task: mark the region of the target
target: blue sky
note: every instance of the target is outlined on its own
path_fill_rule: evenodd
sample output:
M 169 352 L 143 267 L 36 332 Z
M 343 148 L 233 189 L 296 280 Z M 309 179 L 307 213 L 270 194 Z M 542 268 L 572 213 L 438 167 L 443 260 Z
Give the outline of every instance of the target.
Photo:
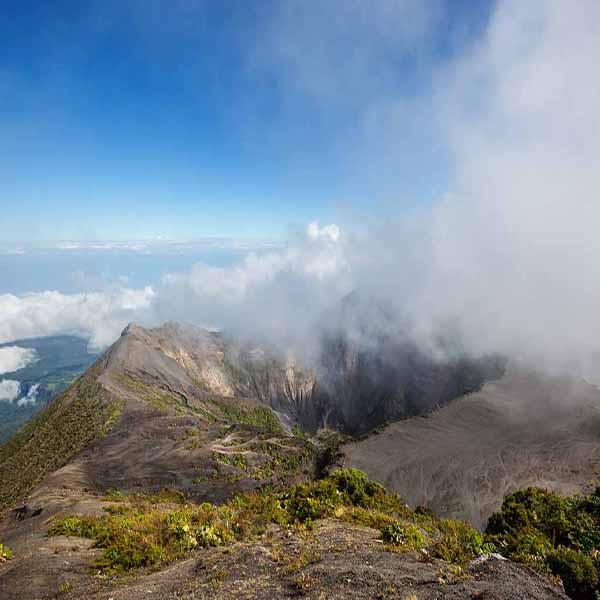
M 280 0 L 276 1 L 114 0 L 40 3 L 4 1 L 0 36 L 0 341 L 67 331 L 86 336 L 95 348 L 110 343 L 130 320 L 151 324 L 174 318 L 254 336 L 257 332 L 286 347 L 292 338 L 303 348 L 307 328 L 352 290 L 396 315 L 399 323 L 415 322 L 415 335 L 427 346 L 441 323 L 456 323 L 473 352 L 528 352 L 566 360 L 582 349 L 598 352 L 600 180 L 600 79 L 595 76 L 600 55 L 600 4 L 595 0 L 565 1 L 385 0 Z
M 31 2 L 6 0 L 2 5 L 0 65 L 0 240 L 199 238 L 208 236 L 278 238 L 293 224 L 360 219 L 374 210 L 409 211 L 426 204 L 452 187 L 452 166 L 430 114 L 433 82 L 444 66 L 477 42 L 493 8 L 489 2 L 452 1 L 363 3 L 352 0 L 308 2 L 156 0 Z

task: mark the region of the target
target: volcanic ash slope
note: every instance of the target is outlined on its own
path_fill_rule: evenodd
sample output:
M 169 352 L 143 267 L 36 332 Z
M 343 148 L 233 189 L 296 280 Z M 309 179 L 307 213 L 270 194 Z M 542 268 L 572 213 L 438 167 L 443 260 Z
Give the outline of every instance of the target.
M 427 505 L 438 515 L 463 519 L 478 527 L 484 526 L 488 516 L 499 508 L 506 494 L 528 486 L 537 486 L 568 494 L 593 489 L 600 480 L 600 392 L 597 387 L 573 378 L 544 376 L 512 365 L 500 380 L 486 383 L 479 392 L 465 396 L 430 414 L 394 423 L 364 440 L 347 444 L 344 448 L 347 465 L 357 467 L 390 489 L 402 494 L 411 505 Z

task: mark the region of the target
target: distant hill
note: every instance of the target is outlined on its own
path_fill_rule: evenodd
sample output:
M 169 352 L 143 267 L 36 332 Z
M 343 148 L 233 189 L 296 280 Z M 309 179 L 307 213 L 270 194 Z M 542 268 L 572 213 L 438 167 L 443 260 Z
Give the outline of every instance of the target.
M 15 346 L 35 350 L 35 361 L 21 369 L 0 375 L 0 380 L 11 380 L 20 382 L 20 399 L 29 396 L 27 402 L 10 401 L 0 401 L 0 443 L 6 440 L 53 398 L 65 389 L 96 360 L 98 354 L 88 353 L 87 342 L 81 338 L 72 336 L 50 336 L 20 340 L 8 343 L 0 344 L 0 348 Z

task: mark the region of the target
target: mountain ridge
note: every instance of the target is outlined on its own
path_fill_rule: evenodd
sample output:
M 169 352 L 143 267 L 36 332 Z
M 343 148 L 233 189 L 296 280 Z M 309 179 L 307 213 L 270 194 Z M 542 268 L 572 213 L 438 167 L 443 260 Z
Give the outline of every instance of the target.
M 485 554 L 482 537 L 467 525 L 412 511 L 399 496 L 392 495 L 357 471 L 335 468 L 344 460 L 338 449 L 347 436 L 331 430 L 301 430 L 302 415 L 315 426 L 336 411 L 313 371 L 261 348 L 239 344 L 218 333 L 172 323 L 151 330 L 130 324 L 118 340 L 70 387 L 0 450 L 0 539 L 15 555 L 0 566 L 1 598 L 28 600 L 33 597 L 116 598 L 127 600 L 146 597 L 150 586 L 159 598 L 206 597 L 243 597 L 346 596 L 369 598 L 395 590 L 414 591 L 418 585 L 419 598 L 452 598 L 461 593 L 480 594 L 492 589 L 499 600 L 510 600 L 526 589 L 531 598 L 566 598 L 560 586 L 515 564 Z M 341 372 L 348 398 L 359 398 L 351 388 L 370 389 L 360 382 L 372 360 L 345 348 L 338 363 L 353 367 Z M 100 579 L 90 576 L 100 568 L 119 574 L 136 573 L 139 579 Z M 433 384 L 461 371 L 451 366 L 432 376 Z M 215 580 L 206 563 L 237 575 Z M 381 393 L 401 414 L 403 394 L 393 395 Z M 348 424 L 341 409 L 338 423 Z M 365 561 L 373 566 L 369 574 L 364 569 Z M 346 585 L 349 571 L 353 586 Z

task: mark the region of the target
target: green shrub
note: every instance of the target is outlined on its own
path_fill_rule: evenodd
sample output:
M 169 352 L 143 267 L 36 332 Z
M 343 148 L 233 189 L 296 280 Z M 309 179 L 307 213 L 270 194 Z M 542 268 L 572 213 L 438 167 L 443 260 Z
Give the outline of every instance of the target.
M 0 563 L 13 558 L 13 554 L 11 550 L 6 546 L 1 543 L 0 544 Z
M 589 600 L 597 600 L 596 592 L 598 583 L 598 574 L 594 565 L 590 557 L 585 555 L 578 551 L 568 548 L 560 547 L 548 554 L 547 560 L 550 570 L 562 579 L 567 594 L 573 598 Z
M 236 496 L 224 505 L 205 503 L 199 505 L 185 502 L 177 495 L 161 493 L 155 497 L 136 495 L 119 497 L 120 502 L 110 504 L 102 516 L 71 515 L 55 520 L 48 535 L 69 535 L 94 539 L 96 547 L 104 549 L 98 567 L 105 573 L 111 574 L 139 568 L 157 568 L 186 557 L 204 547 L 226 545 L 238 540 L 248 540 L 264 534 L 272 524 L 288 527 L 310 527 L 315 520 L 328 517 L 379 529 L 390 550 L 421 549 L 434 541 L 437 555 L 460 564 L 465 563 L 481 550 L 481 536 L 461 522 L 441 521 L 431 516 L 416 518 L 399 497 L 388 493 L 380 485 L 370 481 L 363 473 L 355 469 L 340 469 L 324 479 L 295 485 L 286 491 L 272 488 Z M 420 521 L 426 521 L 426 528 Z
M 342 501 L 341 494 L 336 488 L 333 481 L 326 479 L 318 482 L 301 484 L 294 486 L 289 493 L 284 495 L 286 511 L 292 521 L 297 521 L 301 523 L 305 523 L 326 516 L 331 515 L 336 506 Z
M 178 512 L 167 513 L 163 520 L 168 534 L 172 538 L 171 543 L 183 552 L 189 551 L 198 546 L 198 540 L 190 522 L 191 520 L 190 515 Z
M 104 539 L 108 534 L 108 530 L 99 518 L 91 516 L 87 517 L 74 515 L 68 516 L 57 522 L 50 528 L 49 535 L 61 535 L 79 537 L 94 539 Z
M 511 554 L 512 559 L 529 565 L 535 567 L 543 572 L 546 558 L 553 549 L 553 546 L 549 538 L 543 534 L 532 531 L 528 531 L 518 536 Z
M 221 532 L 213 525 L 201 525 L 196 531 L 196 536 L 199 543 L 202 547 L 218 546 L 230 541 L 232 536 L 225 535 Z
M 588 496 L 561 497 L 549 491 L 536 488 L 527 488 L 506 497 L 500 511 L 490 517 L 486 530 L 486 539 L 491 542 L 507 557 L 527 564 L 542 572 L 551 573 L 561 578 L 570 597 L 579 600 L 596 599 L 596 595 L 600 596 L 600 564 L 597 558 L 600 545 L 600 496 L 597 492 Z
M 422 548 L 426 545 L 426 539 L 417 526 L 405 523 L 396 522 L 381 529 L 382 540 L 387 543 L 405 547 L 411 549 L 418 550 Z
M 432 555 L 439 558 L 460 566 L 465 566 L 472 560 L 484 552 L 484 543 L 483 536 L 464 522 L 452 519 L 444 519 L 439 522 L 438 528 L 441 533 L 441 538 L 432 546 Z
M 341 506 L 334 511 L 334 517 L 352 524 L 364 526 L 381 531 L 384 528 L 394 523 L 400 515 L 397 513 L 384 511 L 377 509 L 368 509 L 361 507 L 349 507 Z
M 314 520 L 320 517 L 324 516 L 324 510 L 322 506 L 315 498 L 308 496 L 304 496 L 296 493 L 290 500 L 287 506 L 289 514 L 296 520 L 303 523 Z
M 352 504 L 356 506 L 368 507 L 372 505 L 376 497 L 385 493 L 384 489 L 378 484 L 369 480 L 366 474 L 358 469 L 351 468 L 339 469 L 333 472 L 331 477 L 335 483 L 337 488 L 341 493 L 345 494 Z
M 86 516 L 69 516 L 55 522 L 49 531 L 49 535 L 69 535 L 94 539 L 97 547 L 105 549 L 99 566 L 107 572 L 126 571 L 134 568 L 159 566 L 187 556 L 198 547 L 216 546 L 229 542 L 235 538 L 226 519 L 229 515 L 226 508 L 215 507 L 209 504 L 198 507 L 183 507 L 178 511 L 166 510 L 149 501 L 132 507 L 126 513 L 110 511 L 102 517 Z

